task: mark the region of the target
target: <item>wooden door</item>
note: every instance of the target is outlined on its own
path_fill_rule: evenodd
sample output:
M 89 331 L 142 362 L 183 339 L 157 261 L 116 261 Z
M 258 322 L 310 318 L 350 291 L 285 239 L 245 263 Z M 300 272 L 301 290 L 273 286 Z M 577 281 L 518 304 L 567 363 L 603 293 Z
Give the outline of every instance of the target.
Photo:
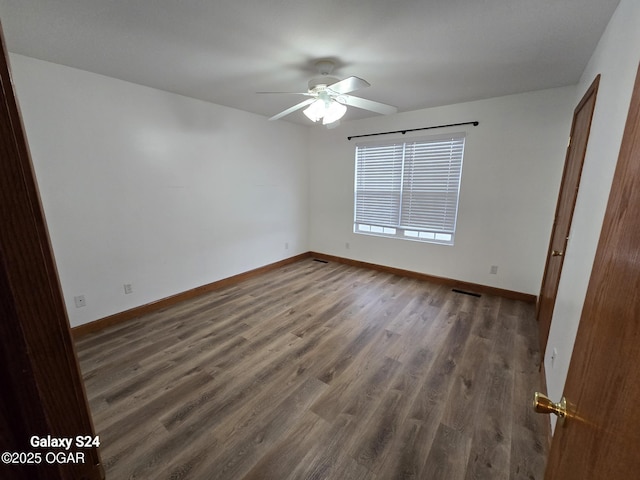
M 574 110 L 569 143 L 567 149 L 564 168 L 549 246 L 543 279 L 537 307 L 537 315 L 542 359 L 544 356 L 565 254 L 584 161 L 600 77 L 598 75 Z
M 640 478 L 640 325 L 640 73 L 639 69 L 612 187 L 572 357 L 564 393 L 575 416 L 567 420 L 564 427 L 557 427 L 554 435 L 545 478 L 549 480 L 588 480 L 593 479 L 620 480 Z
M 17 103 L 13 91 L 5 42 L 0 28 L 0 184 L 0 449 L 2 455 L 0 466 L 0 479 L 99 479 L 103 477 L 97 447 L 79 448 L 76 436 L 95 436 L 75 353 L 33 170 Z M 31 437 L 48 437 L 71 438 L 73 443 L 69 450 L 33 446 Z M 22 452 L 35 455 L 14 456 Z

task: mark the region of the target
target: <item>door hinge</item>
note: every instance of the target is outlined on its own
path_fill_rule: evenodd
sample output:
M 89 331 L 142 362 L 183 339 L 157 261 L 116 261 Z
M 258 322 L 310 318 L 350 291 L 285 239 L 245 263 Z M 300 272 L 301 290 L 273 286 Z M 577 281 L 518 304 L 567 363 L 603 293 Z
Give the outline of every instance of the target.
M 567 148 L 570 148 L 571 144 L 572 137 L 570 136 L 568 140 Z

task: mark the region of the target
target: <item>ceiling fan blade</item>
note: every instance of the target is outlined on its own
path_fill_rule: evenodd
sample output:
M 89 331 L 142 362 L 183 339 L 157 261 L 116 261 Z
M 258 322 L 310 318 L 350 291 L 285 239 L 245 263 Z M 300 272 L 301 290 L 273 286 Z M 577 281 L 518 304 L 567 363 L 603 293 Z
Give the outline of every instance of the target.
M 330 91 L 340 94 L 344 94 L 370 86 L 370 84 L 364 80 L 358 77 L 352 76 L 345 79 L 332 84 L 327 87 Z
M 261 92 L 256 92 L 256 94 L 279 94 L 298 95 L 311 96 L 313 95 L 307 92 L 292 92 L 272 91 L 259 91 Z
M 381 114 L 390 114 L 397 113 L 397 107 L 373 101 L 359 97 L 352 96 L 348 95 L 343 95 L 345 96 L 340 97 L 339 101 L 347 105 L 362 109 L 372 111 Z
M 314 102 L 316 99 L 315 97 L 307 99 L 302 102 L 291 107 L 268 119 L 270 120 L 276 120 L 281 118 L 307 106 Z

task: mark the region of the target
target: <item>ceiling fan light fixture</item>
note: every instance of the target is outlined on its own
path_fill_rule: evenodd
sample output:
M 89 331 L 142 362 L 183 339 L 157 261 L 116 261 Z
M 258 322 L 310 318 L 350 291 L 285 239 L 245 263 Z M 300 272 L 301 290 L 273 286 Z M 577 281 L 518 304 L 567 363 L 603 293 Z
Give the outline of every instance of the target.
M 332 99 L 328 100 L 319 98 L 308 106 L 303 112 L 311 121 L 316 122 L 322 119 L 324 125 L 332 123 L 343 117 L 347 109 L 346 105 L 340 103 Z
M 340 103 L 334 100 L 333 99 L 329 105 L 326 108 L 323 119 L 323 124 L 326 125 L 334 122 L 342 118 L 345 114 L 347 110 L 346 105 Z
M 306 108 L 303 112 L 311 121 L 316 122 L 322 118 L 325 114 L 326 104 L 325 106 L 325 101 L 321 99 L 317 99 Z

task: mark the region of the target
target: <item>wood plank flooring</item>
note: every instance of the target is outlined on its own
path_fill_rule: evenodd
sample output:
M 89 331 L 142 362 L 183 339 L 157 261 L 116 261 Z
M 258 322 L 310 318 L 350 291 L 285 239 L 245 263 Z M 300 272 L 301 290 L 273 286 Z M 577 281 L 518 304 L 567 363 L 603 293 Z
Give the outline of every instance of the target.
M 547 452 L 547 419 L 531 412 L 532 393 L 539 388 L 537 332 L 532 305 L 485 295 L 477 297 L 453 292 L 447 287 L 346 265 L 306 259 L 243 282 L 81 338 L 76 345 L 108 479 L 349 480 L 423 479 L 427 480 L 516 479 L 542 479 Z

